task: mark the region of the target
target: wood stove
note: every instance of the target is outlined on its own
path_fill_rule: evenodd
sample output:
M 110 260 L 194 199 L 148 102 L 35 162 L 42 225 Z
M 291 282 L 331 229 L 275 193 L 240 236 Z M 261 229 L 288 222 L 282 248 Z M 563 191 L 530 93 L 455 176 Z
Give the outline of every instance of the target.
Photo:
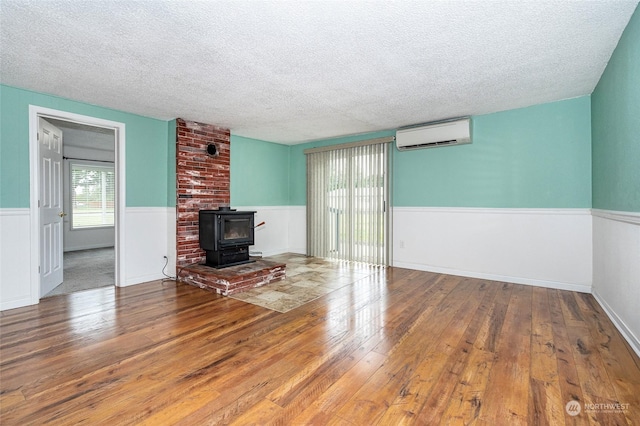
M 206 253 L 206 265 L 216 268 L 222 268 L 252 262 L 249 257 L 249 246 L 254 245 L 254 217 L 255 211 L 237 211 L 228 207 L 221 207 L 217 210 L 199 210 L 199 240 L 200 246 Z

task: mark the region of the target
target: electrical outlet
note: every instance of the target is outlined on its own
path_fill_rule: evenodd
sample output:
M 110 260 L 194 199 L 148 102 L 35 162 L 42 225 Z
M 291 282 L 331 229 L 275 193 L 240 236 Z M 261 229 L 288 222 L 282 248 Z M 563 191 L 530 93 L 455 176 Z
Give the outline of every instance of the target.
M 405 244 L 404 240 L 400 240 L 399 243 L 399 248 L 403 249 L 405 248 Z

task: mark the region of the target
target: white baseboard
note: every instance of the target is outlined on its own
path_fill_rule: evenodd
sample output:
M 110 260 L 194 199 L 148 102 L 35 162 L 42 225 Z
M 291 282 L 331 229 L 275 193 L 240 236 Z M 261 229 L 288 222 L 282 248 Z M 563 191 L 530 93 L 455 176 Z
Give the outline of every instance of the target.
M 584 293 L 590 293 L 592 287 L 588 284 L 576 284 L 542 280 L 531 279 L 519 277 L 501 275 L 470 271 L 439 267 L 429 265 L 401 262 L 394 262 L 393 266 L 403 268 L 452 275 L 489 280 L 493 281 L 504 282 L 564 290 L 574 291 Z
M 634 335 L 630 329 L 625 323 L 606 302 L 605 300 L 601 298 L 595 290 L 591 292 L 598 303 L 599 303 L 612 322 L 625 339 L 627 341 L 638 357 L 640 357 L 640 339 Z
M 0 311 L 4 311 L 6 310 L 20 308 L 26 306 L 33 305 L 32 298 L 30 297 L 24 297 L 22 298 L 9 300 L 0 302 Z
M 306 248 L 304 247 L 292 247 L 288 249 L 288 252 L 296 254 L 305 255 L 307 254 Z
M 168 278 L 161 273 L 153 273 L 142 275 L 127 277 L 126 281 L 120 287 L 126 287 L 139 284 L 163 279 Z M 167 274 L 170 275 L 172 274 Z

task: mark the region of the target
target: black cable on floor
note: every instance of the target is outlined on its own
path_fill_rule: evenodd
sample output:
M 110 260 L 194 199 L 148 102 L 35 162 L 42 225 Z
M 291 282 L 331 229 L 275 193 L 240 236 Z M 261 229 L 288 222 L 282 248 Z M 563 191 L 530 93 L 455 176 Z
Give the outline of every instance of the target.
M 183 269 L 184 269 L 189 266 L 191 266 L 191 264 L 182 266 L 178 271 L 176 276 L 174 277 L 171 276 L 166 274 L 165 270 L 168 264 L 168 258 L 169 257 L 165 256 L 165 264 L 162 269 L 162 273 L 166 278 L 162 279 L 161 283 L 165 284 L 164 283 L 169 281 L 173 281 L 177 283 L 179 281 L 178 278 Z

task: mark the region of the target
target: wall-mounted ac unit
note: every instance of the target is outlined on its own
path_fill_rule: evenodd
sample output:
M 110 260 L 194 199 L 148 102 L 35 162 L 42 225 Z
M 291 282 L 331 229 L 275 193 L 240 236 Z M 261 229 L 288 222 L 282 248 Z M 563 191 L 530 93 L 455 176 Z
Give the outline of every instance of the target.
M 470 123 L 470 118 L 457 119 L 430 123 L 423 125 L 401 129 L 396 132 L 396 143 L 397 147 L 399 151 L 415 149 L 466 144 L 471 144 Z

